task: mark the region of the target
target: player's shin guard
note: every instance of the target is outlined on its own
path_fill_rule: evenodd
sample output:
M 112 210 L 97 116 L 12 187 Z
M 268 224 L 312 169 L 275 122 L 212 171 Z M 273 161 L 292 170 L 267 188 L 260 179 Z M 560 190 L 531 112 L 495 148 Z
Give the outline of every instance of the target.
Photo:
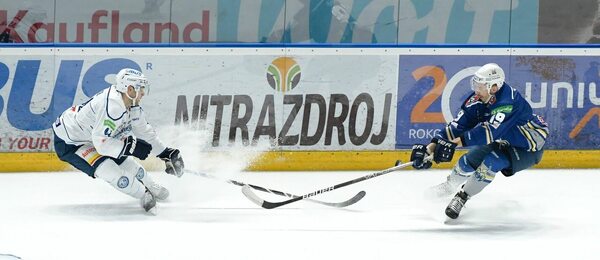
M 139 199 L 143 197 L 146 190 L 143 184 L 135 180 L 135 173 L 126 172 L 121 169 L 113 160 L 107 159 L 96 169 L 95 173 L 96 177 L 104 180 L 110 184 L 116 189 L 135 198 Z
M 490 169 L 483 163 L 476 171 L 474 175 L 473 175 L 467 180 L 462 189 L 471 196 L 473 196 L 481 192 L 488 184 L 492 182 L 495 177 L 496 173 Z
M 450 218 L 454 219 L 458 218 L 461 211 L 468 199 L 482 191 L 494 178 L 496 173 L 492 171 L 483 163 L 475 172 L 465 183 L 462 188 L 449 203 L 445 211 L 446 215 Z
M 135 173 L 135 178 L 144 185 L 153 195 L 157 200 L 165 200 L 170 194 L 168 190 L 154 182 L 149 174 L 145 170 L 142 165 L 140 165 L 137 161 L 130 157 L 123 162 L 120 166 L 123 170 L 123 171 Z

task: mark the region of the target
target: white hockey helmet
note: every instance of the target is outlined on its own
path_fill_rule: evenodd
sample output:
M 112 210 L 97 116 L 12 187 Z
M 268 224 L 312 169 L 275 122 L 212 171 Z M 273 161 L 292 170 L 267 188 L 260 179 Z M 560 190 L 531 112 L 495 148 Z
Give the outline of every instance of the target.
M 116 76 L 116 90 L 122 93 L 127 93 L 128 86 L 133 86 L 137 93 L 141 88 L 147 88 L 149 85 L 148 81 L 144 74 L 136 69 L 126 68 L 119 71 Z
M 488 93 L 494 84 L 501 88 L 505 80 L 505 75 L 503 69 L 495 63 L 488 63 L 479 68 L 471 78 L 471 87 L 473 91 L 474 91 L 480 87 L 484 87 L 487 89 Z

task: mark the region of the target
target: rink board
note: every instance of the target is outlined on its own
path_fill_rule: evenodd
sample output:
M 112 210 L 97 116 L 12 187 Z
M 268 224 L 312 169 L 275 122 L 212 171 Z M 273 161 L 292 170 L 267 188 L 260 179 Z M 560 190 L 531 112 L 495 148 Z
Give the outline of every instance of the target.
M 409 161 L 411 151 L 400 150 L 396 151 L 355 151 L 344 152 L 310 151 L 266 152 L 257 159 L 249 163 L 245 170 L 254 171 L 332 171 L 355 170 L 370 170 L 374 171 L 392 167 L 397 160 L 404 162 Z M 61 161 L 52 153 L 0 153 L 0 172 L 56 171 L 73 170 L 71 166 Z M 600 167 L 596 159 L 600 157 L 600 151 L 596 150 L 550 150 L 545 152 L 543 160 L 533 168 L 544 169 L 588 169 Z M 453 167 L 456 160 L 466 151 L 462 150 L 457 152 L 452 162 L 438 165 L 434 164 L 432 168 L 443 169 L 449 169 Z M 162 170 L 164 166 L 160 161 L 155 159 L 148 162 L 141 163 L 150 170 Z M 204 159 L 212 155 L 202 155 Z M 222 154 L 215 157 L 223 158 Z M 202 160 L 199 164 L 205 163 Z
M 167 145 L 177 147 L 194 145 L 194 153 L 263 152 L 261 156 L 247 162 L 247 170 L 366 170 L 386 168 L 397 159 L 407 160 L 409 147 L 415 143 L 425 143 L 455 115 L 468 92 L 468 78 L 482 63 L 495 62 L 505 68 L 508 83 L 516 89 L 531 103 L 535 113 L 542 115 L 549 121 L 551 134 L 545 147 L 549 150 L 539 168 L 592 168 L 600 166 L 593 159 L 600 144 L 597 86 L 600 82 L 598 50 L 581 48 L 506 48 L 501 46 L 482 48 L 422 48 L 333 46 L 329 47 L 302 46 L 265 48 L 254 46 L 239 47 L 223 46 L 182 48 L 147 45 L 135 47 L 88 47 L 0 48 L 0 149 L 2 161 L 1 171 L 21 171 L 44 170 L 41 164 L 55 170 L 63 166 L 50 155 L 53 151 L 51 124 L 68 107 L 81 103 L 112 83 L 114 73 L 125 66 L 140 69 L 148 76 L 152 85 L 142 103 L 149 119 Z M 578 162 L 565 164 L 559 160 L 575 154 Z

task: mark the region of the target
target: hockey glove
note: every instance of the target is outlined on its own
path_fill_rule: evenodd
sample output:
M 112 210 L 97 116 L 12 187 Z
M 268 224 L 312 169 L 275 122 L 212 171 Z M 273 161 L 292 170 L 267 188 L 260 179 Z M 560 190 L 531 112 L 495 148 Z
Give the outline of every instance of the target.
M 425 145 L 421 144 L 416 144 L 412 146 L 412 151 L 410 159 L 413 162 L 412 167 L 416 169 L 427 169 L 431 167 L 432 165 L 431 161 L 426 161 L 425 159 L 429 154 Z
M 133 156 L 142 160 L 145 160 L 148 156 L 150 152 L 152 149 L 152 145 L 142 139 L 136 139 L 136 138 L 132 136 L 128 136 L 125 140 L 124 145 L 124 155 Z
M 432 143 L 436 143 L 434 151 L 433 159 L 436 163 L 445 162 L 450 162 L 452 159 L 457 145 L 454 143 L 449 141 L 442 138 L 437 138 L 437 137 L 432 139 Z
M 496 140 L 490 144 L 494 150 L 495 149 L 501 151 L 505 151 L 509 149 L 510 148 L 510 144 L 508 141 L 504 140 Z
M 166 173 L 180 177 L 184 174 L 184 163 L 181 155 L 179 150 L 171 148 L 166 148 L 162 153 L 156 156 L 165 162 L 166 167 L 165 171 Z

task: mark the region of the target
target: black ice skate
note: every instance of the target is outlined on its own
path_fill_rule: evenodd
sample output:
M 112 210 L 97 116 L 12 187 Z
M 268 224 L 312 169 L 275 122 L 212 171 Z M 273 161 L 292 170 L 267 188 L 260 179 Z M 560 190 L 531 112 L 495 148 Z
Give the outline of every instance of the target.
M 452 219 L 456 219 L 459 215 L 462 209 L 469 198 L 468 194 L 465 192 L 461 190 L 454 197 L 450 202 L 445 210 L 445 214 L 450 218 Z

